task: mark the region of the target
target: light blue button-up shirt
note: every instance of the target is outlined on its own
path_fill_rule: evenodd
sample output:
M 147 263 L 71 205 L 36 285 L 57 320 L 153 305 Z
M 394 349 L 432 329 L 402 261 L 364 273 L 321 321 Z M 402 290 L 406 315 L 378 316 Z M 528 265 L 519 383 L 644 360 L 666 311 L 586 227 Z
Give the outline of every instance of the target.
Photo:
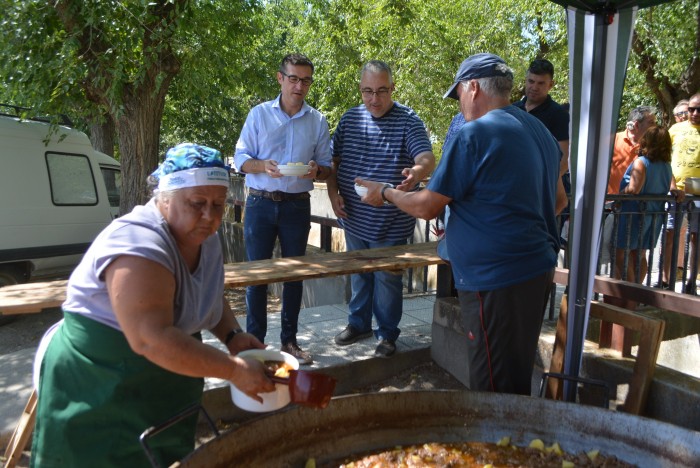
M 247 118 L 236 146 L 234 163 L 238 171 L 248 159 L 270 160 L 276 160 L 280 165 L 296 162 L 307 163 L 313 159 L 320 166 L 331 166 L 331 157 L 329 128 L 326 118 L 319 111 L 304 103 L 300 111 L 291 117 L 281 109 L 278 95 L 276 99 L 262 103 L 251 110 Z M 265 173 L 246 174 L 246 185 L 252 189 L 271 191 L 281 191 L 289 193 L 307 192 L 313 189 L 313 180 L 296 177 L 271 178 Z

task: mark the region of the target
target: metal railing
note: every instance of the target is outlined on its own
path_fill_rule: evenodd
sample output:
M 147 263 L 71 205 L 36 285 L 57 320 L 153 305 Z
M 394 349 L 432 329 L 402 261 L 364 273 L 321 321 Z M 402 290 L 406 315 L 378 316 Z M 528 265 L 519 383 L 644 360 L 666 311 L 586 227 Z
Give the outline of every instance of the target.
M 330 218 L 311 214 L 311 223 L 318 224 L 320 229 L 320 249 L 326 252 L 332 252 L 332 239 L 333 229 L 339 229 L 340 227 L 336 218 Z M 231 198 L 227 201 L 233 210 L 233 221 L 240 224 L 243 220 L 243 209 L 245 205 L 245 200 L 240 200 L 235 198 Z M 407 293 L 410 294 L 416 292 L 414 286 L 414 268 L 407 269 Z M 429 266 L 422 267 L 423 279 L 421 282 L 421 292 L 426 293 L 430 291 L 428 288 L 428 274 Z M 423 239 L 429 240 L 432 230 L 431 226 L 436 225 L 438 220 L 426 221 L 423 234 Z M 414 243 L 416 240 L 414 235 L 409 239 L 409 243 Z M 438 282 L 443 281 L 439 279 Z
M 616 276 L 616 270 L 620 270 L 619 279 L 639 283 L 652 287 L 664 287 L 663 282 L 664 263 L 666 263 L 668 278 L 668 284 L 672 290 L 678 279 L 677 274 L 681 272 L 681 292 L 694 294 L 698 259 L 697 238 L 691 235 L 690 223 L 692 215 L 697 216 L 697 207 L 700 197 L 690 195 L 682 202 L 678 203 L 670 196 L 626 195 L 609 195 L 606 199 L 603 240 L 599 254 L 598 269 L 599 274 L 604 274 L 607 266 L 607 274 L 612 277 Z M 643 272 L 643 263 L 638 260 L 634 266 L 633 278 L 628 278 L 629 262 L 633 256 L 640 259 L 644 258 L 648 266 L 647 272 Z M 650 247 L 649 230 L 659 232 L 657 241 Z M 669 233 L 669 214 L 674 214 L 676 227 Z M 683 252 L 683 259 L 679 262 L 679 252 Z M 631 208 L 629 202 L 637 202 Z M 693 258 L 689 257 L 693 249 Z M 623 254 L 621 259 L 617 251 Z M 691 249 L 692 241 L 695 248 Z M 620 228 L 625 231 L 620 234 Z

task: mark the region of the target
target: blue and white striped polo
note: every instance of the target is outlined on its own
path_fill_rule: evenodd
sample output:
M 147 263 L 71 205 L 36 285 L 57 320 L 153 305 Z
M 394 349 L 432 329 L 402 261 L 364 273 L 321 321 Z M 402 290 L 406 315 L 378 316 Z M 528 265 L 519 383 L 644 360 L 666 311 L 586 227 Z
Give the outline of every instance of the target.
M 414 167 L 416 156 L 432 149 L 424 124 L 412 109 L 395 102 L 389 112 L 380 118 L 374 118 L 363 105 L 349 109 L 342 117 L 333 135 L 331 148 L 333 157 L 341 159 L 337 176 L 340 193 L 345 202 L 345 207 L 348 217 L 338 221 L 351 234 L 367 241 L 400 240 L 412 236 L 415 225 L 415 218 L 404 213 L 392 205 L 375 207 L 362 203 L 354 188 L 354 178 L 359 177 L 365 179 L 399 185 L 405 178 L 401 173 L 403 169 Z

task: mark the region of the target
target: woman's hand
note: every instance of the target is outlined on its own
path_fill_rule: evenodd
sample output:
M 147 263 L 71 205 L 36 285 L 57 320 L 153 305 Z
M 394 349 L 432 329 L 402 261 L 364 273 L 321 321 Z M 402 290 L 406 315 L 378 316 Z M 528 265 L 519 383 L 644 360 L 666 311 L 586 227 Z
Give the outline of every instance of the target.
M 265 349 L 265 344 L 259 341 L 254 335 L 244 332 L 240 332 L 235 335 L 229 342 L 227 347 L 230 353 L 233 355 L 237 354 L 242 351 L 250 349 Z
M 682 202 L 685 198 L 686 194 L 684 190 L 676 189 L 671 189 L 670 192 L 675 198 L 677 202 Z
M 275 390 L 275 384 L 266 376 L 264 364 L 259 360 L 255 358 L 242 358 L 233 356 L 231 358 L 235 364 L 232 375 L 227 379 L 231 382 L 240 390 L 248 396 L 263 404 L 263 399 L 257 394 L 271 392 Z

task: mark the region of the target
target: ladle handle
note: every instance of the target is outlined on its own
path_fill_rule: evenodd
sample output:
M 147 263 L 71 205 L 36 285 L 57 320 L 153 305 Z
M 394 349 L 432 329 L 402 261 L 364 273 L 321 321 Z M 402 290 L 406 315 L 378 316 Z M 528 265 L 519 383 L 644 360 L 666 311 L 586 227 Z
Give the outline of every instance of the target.
M 267 378 L 268 378 L 274 382 L 279 383 L 283 385 L 289 385 L 289 377 L 278 377 L 275 375 L 268 375 Z

